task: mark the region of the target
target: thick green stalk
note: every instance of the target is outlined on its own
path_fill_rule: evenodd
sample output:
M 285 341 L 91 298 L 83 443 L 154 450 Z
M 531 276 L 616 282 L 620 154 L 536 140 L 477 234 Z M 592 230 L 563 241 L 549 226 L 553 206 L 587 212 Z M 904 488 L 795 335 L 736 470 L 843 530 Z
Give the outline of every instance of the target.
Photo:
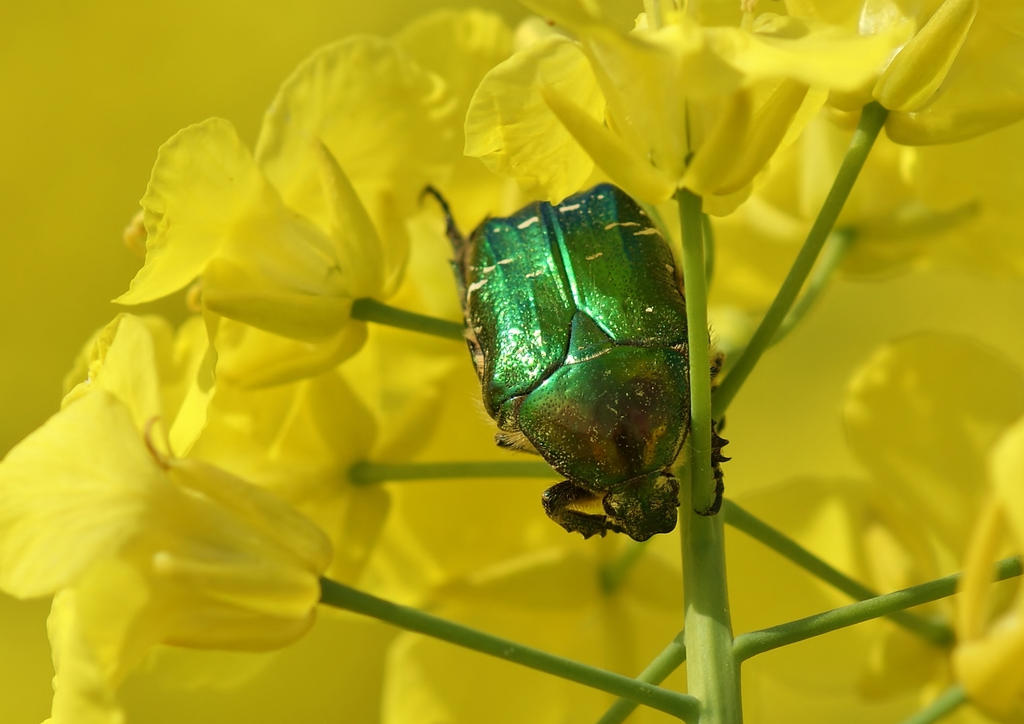
M 932 724 L 952 712 L 967 701 L 967 695 L 961 684 L 957 683 L 949 687 L 925 708 L 904 720 L 902 724 Z
M 717 499 L 711 464 L 711 416 L 710 345 L 707 316 L 707 299 L 700 197 L 685 189 L 681 189 L 676 193 L 682 233 L 682 261 L 687 315 L 690 389 L 690 429 L 688 439 L 690 454 L 692 496 L 691 501 L 694 511 L 707 512 Z
M 683 640 L 684 636 L 681 631 L 648 665 L 635 679 L 653 684 L 659 684 L 681 665 L 686 660 L 686 649 Z M 636 709 L 637 703 L 628 699 L 621 698 L 606 711 L 597 724 L 620 724 Z
M 797 565 L 855 599 L 864 600 L 877 597 L 878 593 L 851 578 L 815 555 L 787 536 L 754 516 L 730 500 L 726 500 L 723 509 L 723 514 L 727 523 L 774 550 Z M 948 625 L 917 616 L 910 612 L 899 611 L 888 615 L 893 621 L 939 646 L 952 645 L 954 635 Z
M 722 515 L 705 516 L 695 512 L 692 505 L 681 505 L 683 556 L 685 607 L 684 639 L 687 653 L 687 679 L 690 693 L 702 703 L 698 724 L 741 724 L 742 718 L 739 663 L 734 654 L 725 567 L 723 522 Z M 689 503 L 689 495 L 683 495 L 684 502 Z
M 440 618 L 416 609 L 396 604 L 362 592 L 329 579 L 321 579 L 321 603 L 373 617 L 409 630 L 425 634 L 464 647 L 614 694 L 660 710 L 687 721 L 695 722 L 699 704 L 694 697 L 660 688 L 656 686 L 555 655 Z
M 349 471 L 349 480 L 355 484 L 368 484 L 391 481 L 433 480 L 451 478 L 551 478 L 556 474 L 547 463 L 539 460 L 511 460 L 509 461 L 465 461 L 390 463 L 367 461 L 361 461 L 353 464 Z
M 887 111 L 875 102 L 864 107 L 859 124 L 831 188 L 783 284 L 750 341 L 714 394 L 713 417 L 719 420 L 736 394 L 772 341 L 797 297 L 823 246 L 886 119 Z
M 392 307 L 370 298 L 355 299 L 351 312 L 351 318 L 454 340 L 464 341 L 463 324 Z
M 957 573 L 877 597 L 769 628 L 744 634 L 735 639 L 735 657 L 741 661 L 761 653 L 898 611 L 952 595 L 956 590 L 961 574 Z M 1018 556 L 999 561 L 996 566 L 995 581 L 1021 575 L 1022 570 L 1021 560 Z

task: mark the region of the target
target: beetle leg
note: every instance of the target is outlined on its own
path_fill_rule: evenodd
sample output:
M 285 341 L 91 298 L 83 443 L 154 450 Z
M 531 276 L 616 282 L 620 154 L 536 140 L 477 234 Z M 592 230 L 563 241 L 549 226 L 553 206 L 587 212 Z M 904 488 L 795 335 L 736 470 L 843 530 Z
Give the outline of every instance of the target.
M 670 532 L 676 527 L 679 486 L 677 479 L 669 473 L 659 472 L 630 480 L 604 497 L 603 506 L 608 517 L 609 528 L 623 532 L 638 541 L 648 540 L 653 534 Z
M 699 512 L 703 515 L 715 515 L 720 511 L 723 499 L 724 489 L 724 474 L 720 464 L 730 459 L 722 454 L 721 450 L 729 441 L 717 434 L 724 424 L 724 420 L 718 423 L 712 422 L 712 450 L 711 455 L 712 471 L 715 482 L 715 500 L 707 510 Z
M 458 229 L 451 212 L 449 204 L 437 189 L 432 186 L 427 185 L 421 193 L 421 198 L 428 195 L 434 198 L 442 208 L 446 223 L 446 235 L 451 243 L 457 256 L 461 256 L 461 252 L 467 244 L 467 241 Z
M 621 531 L 616 527 L 610 525 L 602 505 L 602 497 L 569 481 L 565 480 L 547 489 L 542 496 L 542 503 L 546 513 L 554 521 L 570 532 L 580 532 L 585 539 L 597 535 L 604 536 L 608 530 Z
M 466 255 L 469 246 L 469 242 L 457 227 L 447 201 L 435 187 L 427 185 L 421 193 L 421 197 L 430 196 L 435 199 L 440 206 L 444 214 L 446 227 L 445 232 L 452 246 L 453 252 L 453 258 L 451 264 L 456 280 L 460 296 L 464 305 L 467 292 L 465 263 Z

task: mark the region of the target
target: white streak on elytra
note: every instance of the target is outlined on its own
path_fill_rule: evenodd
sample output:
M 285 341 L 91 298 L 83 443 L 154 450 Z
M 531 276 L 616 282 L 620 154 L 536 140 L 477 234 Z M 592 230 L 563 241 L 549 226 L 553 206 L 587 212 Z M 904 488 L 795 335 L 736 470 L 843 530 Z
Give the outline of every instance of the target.
M 525 275 L 525 278 L 534 278 L 538 277 L 544 273 L 544 269 L 540 269 L 536 271 Z
M 594 260 L 602 256 L 603 256 L 603 252 L 598 252 L 598 253 L 591 255 L 585 257 L 586 260 Z
M 513 262 L 513 258 L 504 258 L 506 259 L 502 259 L 497 262 L 498 265 L 504 265 L 509 264 Z
M 654 311 L 653 308 L 654 307 L 648 307 L 643 310 L 647 313 L 651 313 Z
M 533 216 L 517 225 L 518 229 L 522 230 L 527 228 L 534 224 L 539 222 L 539 216 Z
M 613 222 L 604 226 L 604 230 L 610 230 L 616 227 L 638 227 L 641 225 L 636 222 Z
M 655 234 L 655 235 L 659 234 L 658 230 L 654 227 L 650 227 L 633 233 L 633 236 L 639 236 L 650 235 Z
M 564 213 L 576 210 L 580 208 L 581 204 L 577 203 L 575 204 L 559 207 L 559 212 Z
M 487 284 L 489 280 L 487 279 L 483 279 L 481 280 L 470 284 L 467 289 L 467 297 L 473 293 Z
M 675 271 L 674 266 L 667 264 L 666 263 L 665 267 L 669 274 L 674 274 Z
M 599 194 L 595 197 L 599 200 L 603 200 L 605 197 L 605 195 L 603 194 Z
M 489 265 L 491 266 L 486 266 L 482 268 L 482 272 L 485 274 L 489 274 L 489 273 L 493 272 L 496 267 L 495 265 Z

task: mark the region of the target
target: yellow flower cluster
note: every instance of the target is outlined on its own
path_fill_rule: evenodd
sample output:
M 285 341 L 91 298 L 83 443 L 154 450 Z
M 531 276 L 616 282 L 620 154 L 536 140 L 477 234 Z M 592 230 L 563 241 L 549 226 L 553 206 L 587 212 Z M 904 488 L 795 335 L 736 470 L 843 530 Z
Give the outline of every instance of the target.
M 451 320 L 459 318 L 440 213 L 419 201 L 425 186 L 441 188 L 464 227 L 539 198 L 554 201 L 603 179 L 626 189 L 675 238 L 674 196 L 682 188 L 701 197 L 715 233 L 710 314 L 719 348 L 741 349 L 827 194 L 851 131 L 851 112 L 875 102 L 888 111 L 886 127 L 835 227 L 833 264 L 857 282 L 923 269 L 988 274 L 1019 302 L 1024 256 L 1018 201 L 1024 177 L 1014 162 L 1024 140 L 1024 12 L 1014 0 L 788 0 L 784 3 L 650 0 L 624 14 L 619 3 L 596 0 L 528 0 L 535 17 L 514 29 L 488 11 L 440 11 L 418 19 L 392 37 L 353 36 L 324 47 L 301 64 L 273 98 L 251 152 L 230 122 L 214 118 L 179 131 L 160 148 L 141 204 L 146 260 L 117 303 L 137 306 L 174 294 L 189 317 L 176 326 L 156 316 L 120 314 L 89 341 L 67 378 L 61 410 L 0 461 L 0 590 L 20 598 L 54 595 L 48 628 L 55 669 L 52 723 L 161 721 L 153 710 L 188 687 L 273 691 L 310 720 L 412 722 L 595 722 L 613 701 L 607 695 L 430 639 L 316 608 L 324 575 L 563 656 L 634 677 L 678 633 L 683 619 L 677 542 L 661 535 L 641 550 L 626 540 L 569 538 L 541 514 L 537 486 L 508 479 L 380 483 L 359 477 L 368 464 L 499 460 L 462 344 L 369 323 L 366 308 L 388 305 Z M 1015 310 L 977 310 L 965 275 L 954 279 L 956 319 L 938 318 L 948 287 L 929 288 L 931 312 L 916 312 L 917 285 L 879 302 L 862 283 L 794 335 L 789 369 L 752 385 L 729 414 L 733 453 L 727 495 L 880 593 L 966 568 L 961 598 L 914 611 L 927 635 L 882 620 L 753 659 L 743 668 L 745 718 L 751 722 L 897 720 L 957 681 L 975 707 L 960 710 L 960 721 L 1020 721 L 1024 707 L 1022 594 L 990 585 L 993 561 L 1024 549 L 1024 373 L 1004 355 L 1023 355 Z M 734 629 L 745 632 L 843 604 L 847 599 L 738 535 L 728 543 Z M 986 340 L 1009 338 L 1000 353 L 962 333 L 977 330 Z M 640 709 L 630 721 L 668 721 L 666 714 Z M 309 681 L 330 689 L 298 702 Z M 928 326 L 940 330 L 889 339 Z

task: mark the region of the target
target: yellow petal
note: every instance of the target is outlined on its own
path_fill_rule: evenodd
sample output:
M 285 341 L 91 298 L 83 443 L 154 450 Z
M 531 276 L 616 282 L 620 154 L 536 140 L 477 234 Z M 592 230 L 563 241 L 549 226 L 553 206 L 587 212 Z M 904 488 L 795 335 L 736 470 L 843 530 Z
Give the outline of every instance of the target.
M 715 125 L 700 147 L 696 151 L 683 179 L 683 184 L 699 195 L 704 195 L 716 190 L 729 175 L 730 167 L 736 157 L 737 144 L 743 142 L 751 129 L 753 112 L 751 93 L 744 91 L 735 93 L 727 100 L 725 108 Z
M 740 152 L 735 153 L 730 172 L 720 179 L 716 192 L 720 194 L 734 191 L 753 180 L 754 176 L 763 168 L 787 135 L 792 132 L 795 117 L 800 110 L 808 91 L 807 86 L 787 79 L 779 84 L 766 101 L 757 108 L 750 132 L 744 135 Z
M 578 106 L 551 90 L 544 89 L 542 93 L 544 100 L 564 126 L 616 184 L 637 200 L 649 203 L 660 203 L 671 196 L 676 186 L 673 180 L 624 145 L 621 139 L 590 116 Z
M 216 370 L 219 378 L 244 387 L 259 387 L 281 384 L 316 375 L 335 366 L 361 348 L 367 337 L 367 324 L 350 321 L 335 333 L 322 340 L 301 340 L 284 337 L 227 319 L 217 317 L 215 340 L 218 354 Z
M 124 304 L 138 304 L 156 299 L 183 288 L 200 274 L 208 261 L 218 252 L 237 218 L 267 202 L 268 195 L 272 195 L 248 151 L 240 141 L 233 126 L 223 119 L 211 119 L 179 131 L 160 148 L 142 204 L 148 237 L 146 261 L 133 280 L 129 289 L 114 301 Z
M 117 690 L 127 672 L 139 665 L 146 650 L 160 639 L 158 633 L 144 615 L 150 594 L 137 571 L 122 561 L 111 559 L 92 566 L 86 580 L 71 588 L 62 590 L 54 598 L 47 626 L 54 663 L 54 695 L 49 724 L 124 724 L 124 715 L 116 696 Z
M 146 448 L 127 407 L 107 391 L 98 390 L 69 405 L 14 448 L 0 465 L 0 587 L 19 598 L 44 595 L 69 584 L 92 560 L 107 555 L 140 530 L 149 487 L 161 484 L 163 472 Z
M 475 8 L 461 10 L 449 9 L 436 10 L 415 19 L 403 28 L 394 38 L 399 47 L 419 65 L 441 77 L 458 105 L 453 115 L 457 118 L 464 118 L 471 97 L 486 71 L 507 58 L 512 52 L 512 33 L 499 14 Z
M 851 92 L 873 80 L 893 50 L 905 37 L 908 28 L 901 24 L 896 24 L 872 35 L 862 36 L 855 31 L 798 18 L 764 13 L 757 17 L 751 32 L 746 33 L 734 28 L 715 29 L 713 36 L 721 48 L 722 54 L 750 80 L 765 79 L 790 79 L 815 88 Z
M 988 0 L 981 4 L 965 42 L 940 89 L 928 105 L 915 112 L 889 114 L 887 131 L 893 140 L 914 145 L 957 142 L 1017 122 L 1024 115 L 1024 6 L 1014 0 Z
M 368 214 L 346 174 L 324 143 L 318 143 L 318 167 L 326 197 L 329 235 L 335 243 L 338 259 L 343 260 L 351 271 L 351 281 L 347 291 L 354 298 L 380 296 L 384 288 L 386 271 L 382 254 L 381 241 Z
M 944 80 L 967 37 L 978 9 L 978 0 L 945 0 L 919 31 L 898 53 L 879 78 L 873 92 L 874 97 L 885 107 L 897 111 L 914 111 L 929 101 Z
M 453 128 L 454 106 L 439 78 L 416 65 L 390 40 L 368 36 L 351 36 L 320 49 L 303 62 L 284 83 L 266 114 L 254 152 L 259 164 L 289 205 L 322 226 L 326 223 L 326 209 L 321 191 L 317 142 L 325 144 L 357 188 L 372 217 L 379 223 L 378 198 L 383 193 L 394 195 L 401 215 L 416 208 L 418 194 L 427 183 L 437 183 L 458 155 L 457 138 Z M 401 250 L 384 250 L 387 265 L 400 264 Z
M 582 114 L 594 119 L 603 118 L 604 102 L 588 62 L 578 47 L 564 38 L 552 37 L 544 40 L 517 53 L 488 72 L 471 100 L 466 120 L 466 154 L 481 159 L 492 171 L 514 177 L 527 195 L 557 201 L 578 190 L 593 170 L 593 162 L 551 111 L 541 95 L 545 88 L 573 101 Z
M 214 259 L 208 264 L 203 279 L 203 304 L 212 311 L 274 333 L 301 340 L 320 340 L 337 333 L 348 321 L 352 303 L 350 297 L 321 294 L 314 290 L 309 291 L 268 288 L 264 280 L 253 275 L 247 270 L 225 259 Z

